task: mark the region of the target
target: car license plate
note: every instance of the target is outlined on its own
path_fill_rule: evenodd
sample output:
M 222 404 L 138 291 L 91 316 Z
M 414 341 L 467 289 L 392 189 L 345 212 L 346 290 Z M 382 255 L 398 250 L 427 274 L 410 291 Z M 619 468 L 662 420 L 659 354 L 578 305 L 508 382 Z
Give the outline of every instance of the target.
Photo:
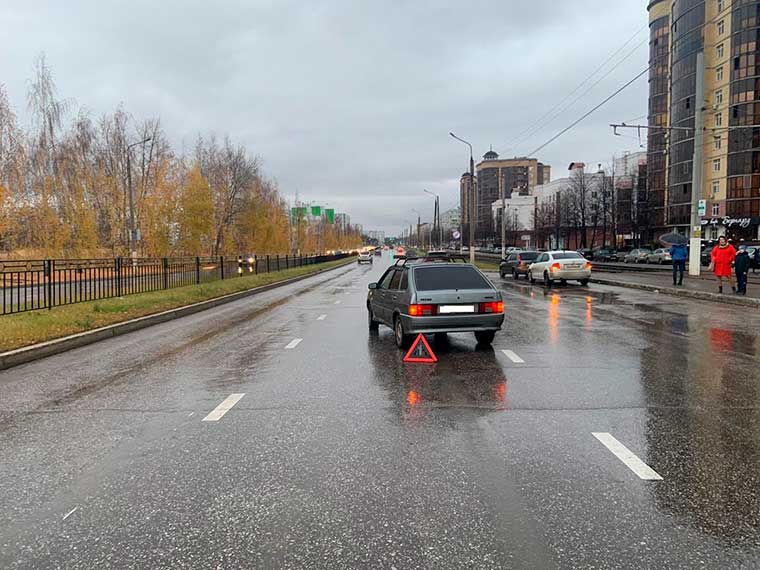
M 581 264 L 573 263 L 571 264 L 567 264 L 566 267 L 569 268 L 579 268 L 583 266 Z
M 441 305 L 439 308 L 439 314 L 465 313 L 475 313 L 475 309 L 474 305 Z

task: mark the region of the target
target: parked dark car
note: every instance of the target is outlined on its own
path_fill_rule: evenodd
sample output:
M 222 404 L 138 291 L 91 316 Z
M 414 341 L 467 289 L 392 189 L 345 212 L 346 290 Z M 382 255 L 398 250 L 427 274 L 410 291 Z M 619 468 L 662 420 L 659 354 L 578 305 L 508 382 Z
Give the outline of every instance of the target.
M 711 262 L 711 253 L 714 246 L 708 246 L 703 249 L 700 256 L 701 266 L 709 266 Z
M 619 261 L 618 252 L 612 249 L 606 248 L 601 248 L 596 250 L 594 254 L 594 260 L 601 262 L 615 262 Z
M 503 279 L 507 275 L 512 275 L 513 279 L 518 279 L 521 274 L 527 276 L 528 269 L 530 265 L 538 256 L 540 252 L 534 251 L 522 251 L 520 252 L 514 252 L 507 255 L 506 259 L 501 261 L 500 266 L 500 275 Z
M 586 259 L 589 261 L 593 261 L 594 259 L 594 251 L 588 248 L 584 248 L 586 249 L 580 249 L 576 250 L 578 254 L 579 253 Z

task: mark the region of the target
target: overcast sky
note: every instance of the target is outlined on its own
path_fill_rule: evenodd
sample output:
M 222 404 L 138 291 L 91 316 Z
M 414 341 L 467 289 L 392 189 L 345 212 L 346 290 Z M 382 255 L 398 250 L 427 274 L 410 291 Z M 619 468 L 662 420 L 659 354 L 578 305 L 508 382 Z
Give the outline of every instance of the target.
M 55 1 L 3 0 L 0 4 L 0 27 L 3 31 L 0 76 L 22 121 L 26 121 L 25 94 L 35 56 L 44 51 L 62 97 L 71 98 L 97 115 L 113 111 L 120 102 L 137 119 L 159 117 L 176 148 L 190 147 L 199 133 L 227 134 L 262 157 L 267 173 L 278 180 L 283 196 L 317 201 L 348 213 L 367 229 L 396 230 L 413 219 L 412 207 L 432 217 L 432 198 L 423 192 L 424 187 L 441 195 L 442 210 L 458 205 L 458 178 L 468 167 L 467 148 L 447 136 L 450 130 L 471 141 L 479 157 L 492 145 L 501 155 L 526 155 L 647 67 L 646 0 L 478 0 L 462 1 L 422 0 L 206 0 Z M 570 161 L 609 162 L 613 154 L 640 149 L 634 131 L 626 138 L 614 137 L 608 123 L 646 119 L 647 85 L 645 76 L 581 124 L 537 154 L 537 158 L 553 166 L 553 177 L 562 176 Z M 632 37 L 632 41 L 588 83 L 593 83 L 623 58 L 629 56 L 577 103 L 514 148 L 515 138 L 565 97 Z

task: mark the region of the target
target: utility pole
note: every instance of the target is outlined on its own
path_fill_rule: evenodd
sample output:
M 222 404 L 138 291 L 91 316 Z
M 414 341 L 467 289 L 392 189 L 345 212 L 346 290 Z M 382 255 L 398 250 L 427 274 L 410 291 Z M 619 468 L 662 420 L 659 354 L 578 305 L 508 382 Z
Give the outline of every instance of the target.
M 691 203 L 691 226 L 690 230 L 689 275 L 694 276 L 699 276 L 701 271 L 701 219 L 699 213 L 699 202 L 702 197 L 703 158 L 704 114 L 704 86 L 705 80 L 704 51 L 697 51 L 696 72 L 695 114 L 692 188 Z
M 131 167 L 131 149 L 135 146 L 149 142 L 153 137 L 148 137 L 140 141 L 127 145 L 126 151 L 127 159 L 127 171 L 128 189 L 129 211 L 128 246 L 130 258 L 134 261 L 137 256 L 136 247 L 136 243 L 138 239 L 138 232 L 136 227 L 135 214 L 135 207 L 134 192 L 132 184 Z
M 499 196 L 502 214 L 501 217 L 501 257 L 503 260 L 506 256 L 506 217 L 507 212 L 506 208 L 504 182 L 503 183 L 502 169 L 499 167 L 498 172 Z

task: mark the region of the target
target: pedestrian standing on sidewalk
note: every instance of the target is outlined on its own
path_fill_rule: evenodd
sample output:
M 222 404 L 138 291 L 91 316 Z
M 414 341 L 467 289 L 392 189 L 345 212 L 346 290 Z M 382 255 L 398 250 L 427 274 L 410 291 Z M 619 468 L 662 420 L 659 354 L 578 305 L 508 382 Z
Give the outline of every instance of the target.
M 734 265 L 737 282 L 737 288 L 736 293 L 742 295 L 746 295 L 748 273 L 751 263 L 750 257 L 746 249 L 746 245 L 741 245 L 736 255 Z
M 760 245 L 755 248 L 754 258 L 755 257 L 753 268 L 753 275 L 755 272 L 756 268 L 760 268 Z
M 672 244 L 669 251 L 671 256 L 673 268 L 673 285 L 682 287 L 686 261 L 688 258 L 688 250 L 686 244 Z
M 720 236 L 717 246 L 712 249 L 711 256 L 711 268 L 718 281 L 718 287 L 719 293 L 723 293 L 723 285 L 724 279 L 728 281 L 731 286 L 733 292 L 736 292 L 732 269 L 732 266 L 736 256 L 736 251 L 734 247 L 729 244 L 725 236 Z

